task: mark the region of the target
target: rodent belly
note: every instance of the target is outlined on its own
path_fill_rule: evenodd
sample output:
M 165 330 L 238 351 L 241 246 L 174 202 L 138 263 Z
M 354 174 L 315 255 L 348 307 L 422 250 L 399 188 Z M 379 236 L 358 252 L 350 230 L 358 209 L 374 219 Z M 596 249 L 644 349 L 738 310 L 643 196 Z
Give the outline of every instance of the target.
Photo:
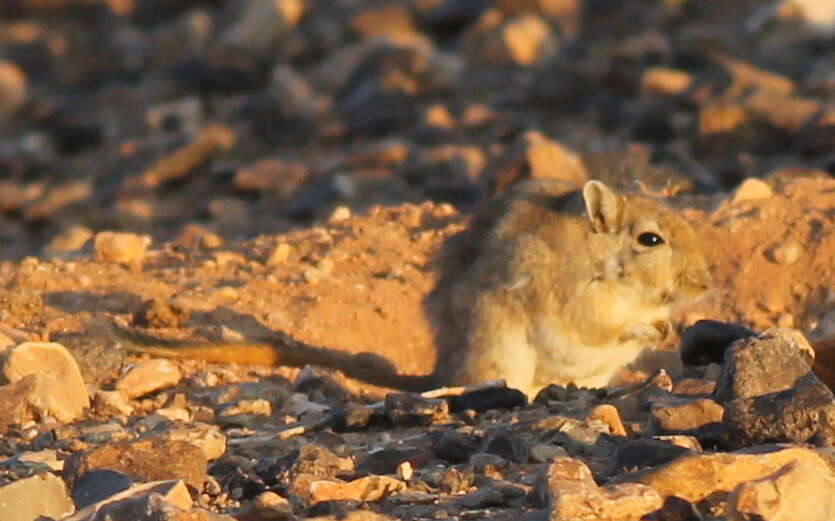
M 617 370 L 635 360 L 646 347 L 646 343 L 637 341 L 619 342 L 614 341 L 606 344 L 588 345 L 568 342 L 559 334 L 539 328 L 529 337 L 537 352 L 539 363 L 537 367 L 534 382 L 537 386 L 545 386 L 549 384 L 565 385 L 572 383 L 581 387 L 602 387 L 607 385 Z

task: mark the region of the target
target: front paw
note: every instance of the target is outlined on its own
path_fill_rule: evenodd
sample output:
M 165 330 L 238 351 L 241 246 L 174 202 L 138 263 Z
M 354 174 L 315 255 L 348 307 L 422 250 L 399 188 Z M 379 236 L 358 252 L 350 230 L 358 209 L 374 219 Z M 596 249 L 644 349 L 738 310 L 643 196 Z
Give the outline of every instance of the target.
M 662 321 L 657 321 L 651 324 L 645 323 L 640 323 L 634 324 L 628 327 L 620 339 L 622 342 L 631 341 L 638 341 L 642 343 L 655 343 L 664 340 L 672 331 L 672 326 L 669 321 L 664 320 Z

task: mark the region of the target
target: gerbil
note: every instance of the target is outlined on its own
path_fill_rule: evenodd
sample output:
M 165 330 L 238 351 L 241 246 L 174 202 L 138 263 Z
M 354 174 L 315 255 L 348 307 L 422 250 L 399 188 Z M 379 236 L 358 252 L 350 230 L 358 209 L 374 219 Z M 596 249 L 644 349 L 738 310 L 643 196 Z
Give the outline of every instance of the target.
M 589 181 L 580 191 L 554 179 L 522 182 L 508 194 L 490 205 L 466 231 L 450 240 L 441 258 L 441 279 L 426 301 L 427 311 L 436 327 L 436 344 L 440 353 L 436 370 L 427 376 L 400 375 L 384 358 L 369 354 L 353 355 L 312 347 L 280 334 L 258 343 L 159 346 L 159 341 L 129 333 L 135 343 L 127 349 L 168 357 L 201 359 L 209 361 L 293 365 L 315 364 L 342 370 L 345 374 L 373 384 L 414 391 L 452 384 L 461 385 L 499 378 L 530 395 L 549 383 L 604 387 L 619 368 L 635 360 L 640 352 L 663 337 L 673 305 L 695 298 L 707 290 L 712 281 L 693 230 L 683 218 L 661 204 L 641 195 L 621 195 L 599 181 Z

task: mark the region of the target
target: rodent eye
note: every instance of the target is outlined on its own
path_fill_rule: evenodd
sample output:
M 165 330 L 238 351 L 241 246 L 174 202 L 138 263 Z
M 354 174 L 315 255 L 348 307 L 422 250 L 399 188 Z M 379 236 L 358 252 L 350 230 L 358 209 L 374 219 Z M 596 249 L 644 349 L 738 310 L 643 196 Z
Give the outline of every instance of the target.
M 645 232 L 640 234 L 637 239 L 640 244 L 644 246 L 651 247 L 657 246 L 662 244 L 665 242 L 663 238 L 657 234 L 652 232 Z

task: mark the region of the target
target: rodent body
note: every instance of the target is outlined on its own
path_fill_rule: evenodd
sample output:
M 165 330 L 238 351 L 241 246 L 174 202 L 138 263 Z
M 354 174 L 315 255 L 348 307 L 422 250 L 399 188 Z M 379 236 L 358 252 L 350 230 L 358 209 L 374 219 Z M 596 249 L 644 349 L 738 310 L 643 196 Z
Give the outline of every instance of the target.
M 634 360 L 642 350 L 656 343 L 665 333 L 672 306 L 701 295 L 712 282 L 693 230 L 682 217 L 659 203 L 644 197 L 619 194 L 598 181 L 591 181 L 580 191 L 554 179 L 522 182 L 511 193 L 491 205 L 464 233 L 451 239 L 441 258 L 441 279 L 426 301 L 426 309 L 435 326 L 439 361 L 434 374 L 423 376 L 400 375 L 378 357 L 346 354 L 310 347 L 281 335 L 262 344 L 153 347 L 145 339 L 132 349 L 169 357 L 294 365 L 317 364 L 343 370 L 347 375 L 379 385 L 410 390 L 423 390 L 444 384 L 468 384 L 498 378 L 531 395 L 548 383 L 605 386 L 616 370 Z
M 571 191 L 561 182 L 546 180 L 523 183 L 493 209 L 484 222 L 473 227 L 474 236 L 465 239 L 449 253 L 452 265 L 433 296 L 441 313 L 437 338 L 441 353 L 450 353 L 450 362 L 441 365 L 449 370 L 447 380 L 465 383 L 503 377 L 509 384 L 530 394 L 550 383 L 597 387 L 607 384 L 616 370 L 634 360 L 642 350 L 660 340 L 666 331 L 672 305 L 700 296 L 712 282 L 692 228 L 676 213 L 649 198 L 617 194 L 602 183 L 591 181 L 580 191 Z

